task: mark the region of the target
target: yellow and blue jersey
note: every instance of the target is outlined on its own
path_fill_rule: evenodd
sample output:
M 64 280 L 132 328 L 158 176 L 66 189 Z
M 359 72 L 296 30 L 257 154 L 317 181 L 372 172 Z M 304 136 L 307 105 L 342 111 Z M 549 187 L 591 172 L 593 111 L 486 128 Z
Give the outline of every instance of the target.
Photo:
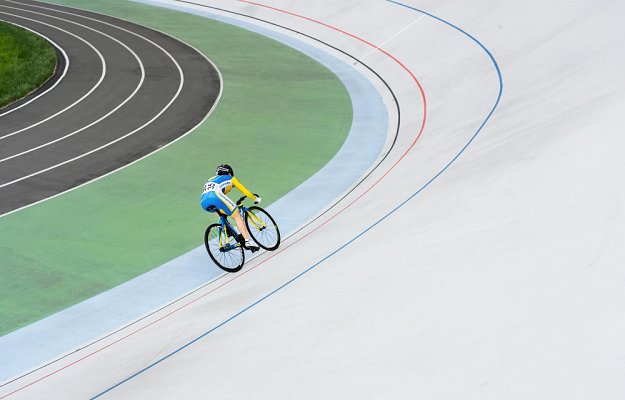
M 225 195 L 234 187 L 240 190 L 243 194 L 251 199 L 256 200 L 256 197 L 235 177 L 228 175 L 216 175 L 206 181 L 201 197 L 201 206 L 205 210 L 212 205 L 228 215 L 231 215 L 236 208 L 236 204 Z

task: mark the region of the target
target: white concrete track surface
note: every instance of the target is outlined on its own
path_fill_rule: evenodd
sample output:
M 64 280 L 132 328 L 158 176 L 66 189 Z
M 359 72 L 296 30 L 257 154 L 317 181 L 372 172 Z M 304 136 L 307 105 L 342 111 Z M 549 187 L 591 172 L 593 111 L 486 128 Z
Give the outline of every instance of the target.
M 519 2 L 478 1 L 468 2 L 412 1 L 405 3 L 432 15 L 386 1 L 324 0 L 314 2 L 267 0 L 266 4 L 291 14 L 247 2 L 209 0 L 201 3 L 267 20 L 321 39 L 364 60 L 390 84 L 400 104 L 401 122 L 397 143 L 387 158 L 360 186 L 322 217 L 283 244 L 278 252 L 262 255 L 238 274 L 228 275 L 166 309 L 3 388 L 0 397 L 21 398 L 312 399 L 625 399 L 625 222 L 624 137 L 625 80 L 624 3 L 619 1 Z M 399 117 L 387 97 L 390 123 Z M 502 71 L 504 92 L 499 105 L 500 82 L 497 67 Z M 479 130 L 495 106 L 495 113 Z

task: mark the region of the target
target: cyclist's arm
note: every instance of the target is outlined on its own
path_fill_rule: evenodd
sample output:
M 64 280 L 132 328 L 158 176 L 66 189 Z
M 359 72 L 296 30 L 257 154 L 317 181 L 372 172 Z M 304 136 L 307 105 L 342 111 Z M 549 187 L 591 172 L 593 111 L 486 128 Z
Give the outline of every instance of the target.
M 254 201 L 256 200 L 256 196 L 255 196 L 243 185 L 241 183 L 236 177 L 232 177 L 232 184 L 238 189 L 246 196 Z

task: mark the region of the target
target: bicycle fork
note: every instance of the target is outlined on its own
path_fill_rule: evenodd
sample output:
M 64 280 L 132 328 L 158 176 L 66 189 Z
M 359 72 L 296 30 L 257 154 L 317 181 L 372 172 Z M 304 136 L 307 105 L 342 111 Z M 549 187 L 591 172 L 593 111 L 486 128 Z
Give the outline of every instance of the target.
M 246 216 L 249 216 L 248 220 L 249 220 L 252 225 L 259 231 L 263 231 L 266 227 L 262 220 L 257 217 L 254 213 L 248 211 L 247 213 L 246 211 Z

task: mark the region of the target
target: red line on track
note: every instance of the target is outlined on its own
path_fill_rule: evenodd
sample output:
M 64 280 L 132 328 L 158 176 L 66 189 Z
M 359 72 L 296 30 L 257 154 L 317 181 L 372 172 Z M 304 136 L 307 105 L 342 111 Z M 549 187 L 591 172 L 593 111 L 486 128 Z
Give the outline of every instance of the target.
M 425 93 L 421 84 L 412 71 L 408 68 L 400 61 L 395 57 L 380 47 L 360 37 L 328 24 L 305 16 L 288 11 L 248 0 L 237 0 L 240 2 L 249 4 L 268 9 L 318 24 L 353 38 L 371 47 L 387 56 L 397 63 L 403 69 L 409 74 L 417 86 L 420 92 L 422 98 L 423 112 L 422 122 L 418 133 L 414 140 L 408 148 L 392 166 L 376 181 L 364 192 L 343 208 L 327 220 L 305 235 L 293 243 L 294 244 L 311 234 L 332 220 L 337 216 L 355 203 L 366 194 L 372 190 L 383 179 L 398 165 L 415 145 L 422 135 L 424 131 L 425 127 L 427 111 L 427 103 Z
M 274 253 L 269 257 L 204 294 L 170 312 L 142 327 L 58 369 L 53 371 L 46 375 L 1 397 L 0 399 L 6 398 L 37 383 L 50 377 L 99 353 L 163 320 L 203 298 L 216 291 L 222 287 L 252 271 L 296 244 L 316 231 L 325 225 L 355 203 L 374 188 L 383 179 L 401 162 L 418 141 L 424 132 L 427 112 L 427 105 L 425 93 L 420 83 L 411 70 L 395 57 L 386 51 L 370 42 L 362 38 L 338 28 L 320 21 L 298 14 L 259 3 L 246 0 L 237 0 L 240 2 L 268 9 L 312 22 L 348 36 L 362 42 L 387 56 L 404 69 L 411 77 L 417 86 L 422 97 L 423 111 L 422 121 L 419 132 L 409 147 L 391 167 L 364 192 L 328 219 L 312 230 L 282 249 Z

